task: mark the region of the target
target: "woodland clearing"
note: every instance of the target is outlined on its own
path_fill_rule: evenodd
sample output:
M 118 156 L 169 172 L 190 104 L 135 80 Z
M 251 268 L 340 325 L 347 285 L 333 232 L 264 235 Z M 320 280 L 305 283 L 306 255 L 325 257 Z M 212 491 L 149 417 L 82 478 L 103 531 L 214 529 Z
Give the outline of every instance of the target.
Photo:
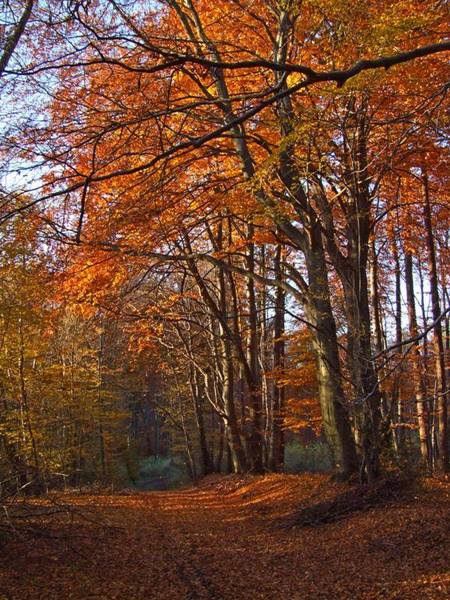
M 0 596 L 4 600 L 114 599 L 118 600 L 175 599 L 211 599 L 238 600 L 286 598 L 291 600 L 374 599 L 447 599 L 450 591 L 450 554 L 449 537 L 450 519 L 449 484 L 441 480 L 428 479 L 385 497 L 358 504 L 358 488 L 331 482 L 324 475 L 209 476 L 197 487 L 161 492 L 102 494 L 61 494 L 50 499 L 31 501 L 41 510 L 64 506 L 73 509 L 28 520 L 30 526 L 36 526 L 32 536 L 24 535 L 24 530 L 1 541 Z M 329 521 L 330 507 L 339 506 L 339 498 L 345 498 L 348 510 L 337 512 L 333 521 L 306 525 L 302 516 L 320 503 Z M 355 493 L 353 507 L 351 497 L 352 489 Z

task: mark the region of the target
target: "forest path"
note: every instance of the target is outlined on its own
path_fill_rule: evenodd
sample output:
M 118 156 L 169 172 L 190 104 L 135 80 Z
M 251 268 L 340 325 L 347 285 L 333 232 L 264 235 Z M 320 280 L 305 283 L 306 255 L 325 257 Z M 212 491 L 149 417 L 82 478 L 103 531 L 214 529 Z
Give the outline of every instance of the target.
M 294 516 L 298 509 L 337 495 L 345 490 L 345 486 L 328 483 L 323 476 L 272 476 L 258 478 L 212 479 L 201 487 L 186 490 L 120 495 L 62 496 L 59 500 L 69 503 L 81 512 L 72 527 L 61 520 L 48 531 L 64 536 L 57 540 L 43 537 L 31 543 L 17 540 L 0 549 L 3 555 L 0 570 L 0 600 L 75 599 L 160 600 L 233 600 L 280 599 L 295 600 L 374 599 L 383 598 L 408 600 L 449 598 L 450 562 L 449 538 L 450 508 L 448 486 L 444 484 L 396 503 L 352 514 L 339 521 L 317 527 L 293 527 Z

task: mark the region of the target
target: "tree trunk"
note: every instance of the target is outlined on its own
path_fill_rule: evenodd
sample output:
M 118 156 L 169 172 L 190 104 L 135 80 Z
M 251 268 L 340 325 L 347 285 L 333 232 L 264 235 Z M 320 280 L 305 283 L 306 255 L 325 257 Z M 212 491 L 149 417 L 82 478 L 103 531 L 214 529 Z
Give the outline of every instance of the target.
M 422 376 L 422 360 L 419 341 L 413 343 L 412 356 L 412 361 L 415 401 L 418 426 L 421 456 L 423 464 L 428 467 L 431 463 L 431 451 L 428 426 L 428 404 L 426 400 L 426 387 L 425 382 Z M 414 338 L 418 336 L 418 330 L 415 301 L 413 267 L 413 259 L 410 251 L 405 250 L 405 274 L 409 337 Z
M 348 326 L 349 350 L 348 355 L 354 400 L 354 410 L 361 437 L 361 447 L 363 462 L 363 470 L 366 480 L 370 482 L 377 478 L 379 474 L 380 431 L 381 415 L 381 396 L 378 384 L 378 380 L 373 361 L 371 347 L 370 319 L 368 298 L 367 279 L 365 268 L 361 268 L 350 274 L 348 278 L 350 284 L 344 287 L 346 302 L 346 311 Z M 356 280 L 351 276 L 356 274 Z
M 274 313 L 273 354 L 274 358 L 273 363 L 274 378 L 273 389 L 272 431 L 271 434 L 269 458 L 269 465 L 272 470 L 277 471 L 281 470 L 284 465 L 284 445 L 285 445 L 283 424 L 284 420 L 284 414 L 285 392 L 284 386 L 278 384 L 277 380 L 280 376 L 284 366 L 285 342 L 283 337 L 285 332 L 285 294 L 282 288 L 278 287 L 276 291 Z M 281 263 L 282 251 L 282 246 L 278 244 L 276 252 L 274 271 L 277 278 L 283 278 Z
M 434 326 L 433 330 L 434 336 L 435 368 L 437 395 L 436 403 L 437 413 L 437 454 L 435 464 L 435 472 L 440 473 L 448 473 L 449 467 L 448 431 L 447 422 L 447 397 L 444 347 L 441 321 L 439 320 L 441 316 L 439 294 L 437 269 L 432 220 L 429 183 L 427 172 L 423 167 L 422 172 L 422 179 L 424 198 L 424 209 L 423 213 L 426 236 L 427 255 L 429 270 L 429 279 Z
M 370 281 L 370 292 L 373 316 L 374 332 L 374 344 L 376 353 L 381 355 L 385 347 L 385 337 L 382 320 L 379 293 L 378 268 L 378 260 L 375 242 L 375 238 L 371 240 L 371 258 Z M 385 434 L 390 438 L 394 447 L 396 448 L 396 439 L 395 432 L 392 427 L 392 407 L 388 401 L 387 390 L 383 389 L 382 383 L 379 387 L 381 396 L 381 412 Z M 385 369 L 381 366 L 378 370 L 380 380 L 384 380 Z
M 249 277 L 246 284 L 248 309 L 248 330 L 247 353 L 247 361 L 251 377 L 248 381 L 250 429 L 248 437 L 248 451 L 251 469 L 255 473 L 263 473 L 263 443 L 262 420 L 262 399 L 261 380 L 258 359 L 258 314 L 255 290 L 255 284 L 253 279 Z M 254 226 L 250 223 L 248 227 L 248 246 L 246 258 L 246 265 L 249 273 L 253 274 L 255 271 L 254 245 L 253 240 Z
M 202 475 L 206 475 L 213 472 L 213 464 L 208 446 L 205 428 L 203 409 L 201 394 L 201 387 L 198 378 L 198 373 L 196 369 L 191 366 L 190 371 L 190 383 L 195 419 L 197 429 L 201 460 L 201 467 Z
M 339 478 L 345 479 L 357 470 L 357 458 L 341 381 L 341 373 L 335 320 L 332 313 L 327 276 L 327 272 L 320 228 L 313 223 L 311 227 L 311 247 L 306 256 L 310 291 L 308 295 L 307 316 L 313 327 L 313 343 L 318 362 L 318 373 L 319 397 L 325 434 L 334 458 L 336 474 Z
M 398 248 L 396 239 L 392 240 L 392 250 L 394 261 L 395 289 L 395 343 L 399 348 L 397 354 L 401 357 L 401 350 L 400 345 L 402 341 L 402 317 L 401 294 L 401 275 L 400 262 Z M 402 404 L 401 391 L 401 382 L 403 367 L 401 361 L 395 372 L 392 391 L 392 404 L 396 414 L 396 425 L 397 425 L 395 438 L 397 448 L 400 448 L 404 440 L 404 431 L 403 427 L 404 419 L 404 408 Z

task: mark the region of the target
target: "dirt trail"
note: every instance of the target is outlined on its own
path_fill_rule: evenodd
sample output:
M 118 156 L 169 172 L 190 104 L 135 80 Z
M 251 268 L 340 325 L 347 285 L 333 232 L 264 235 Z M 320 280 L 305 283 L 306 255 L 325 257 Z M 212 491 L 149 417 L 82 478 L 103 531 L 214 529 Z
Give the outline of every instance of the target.
M 441 485 L 393 504 L 353 514 L 337 522 L 317 527 L 298 527 L 293 524 L 298 509 L 342 493 L 343 486 L 329 484 L 321 476 L 269 476 L 262 478 L 211 480 L 204 487 L 174 492 L 152 492 L 130 495 L 69 496 L 63 498 L 89 517 L 79 521 L 71 528 L 61 521 L 50 530 L 64 536 L 58 541 L 44 537 L 32 543 L 19 540 L 3 545 L 0 572 L 0 600 L 80 599 L 157 600 L 235 600 L 278 599 L 297 600 L 372 599 L 383 598 L 408 600 L 449 598 L 450 594 L 450 562 L 449 539 L 450 508 L 448 486 Z

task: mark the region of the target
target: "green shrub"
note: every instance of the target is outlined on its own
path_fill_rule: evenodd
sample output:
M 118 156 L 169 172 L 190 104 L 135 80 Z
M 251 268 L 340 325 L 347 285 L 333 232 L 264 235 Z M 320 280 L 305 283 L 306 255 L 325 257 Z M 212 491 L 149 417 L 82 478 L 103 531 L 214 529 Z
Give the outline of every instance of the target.
M 306 445 L 302 445 L 298 442 L 291 442 L 286 445 L 285 450 L 285 472 L 291 473 L 312 472 L 328 472 L 332 470 L 332 460 L 329 448 L 323 441 L 318 441 Z
M 138 478 L 136 482 L 137 489 L 142 490 L 155 490 L 170 489 L 181 485 L 188 482 L 189 478 L 187 472 L 183 463 L 173 458 L 169 458 L 148 457 L 140 461 Z

